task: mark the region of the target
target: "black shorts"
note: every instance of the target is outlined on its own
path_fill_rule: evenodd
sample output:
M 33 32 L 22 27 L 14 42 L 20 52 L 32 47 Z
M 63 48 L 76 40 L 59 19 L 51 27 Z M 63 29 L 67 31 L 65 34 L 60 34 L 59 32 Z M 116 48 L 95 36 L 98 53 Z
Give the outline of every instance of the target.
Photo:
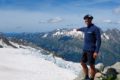
M 93 55 L 94 51 L 83 51 L 81 59 L 81 62 L 85 63 L 89 63 L 87 64 L 92 65 L 93 64 L 94 66 L 95 62 L 95 58 L 94 60 Z

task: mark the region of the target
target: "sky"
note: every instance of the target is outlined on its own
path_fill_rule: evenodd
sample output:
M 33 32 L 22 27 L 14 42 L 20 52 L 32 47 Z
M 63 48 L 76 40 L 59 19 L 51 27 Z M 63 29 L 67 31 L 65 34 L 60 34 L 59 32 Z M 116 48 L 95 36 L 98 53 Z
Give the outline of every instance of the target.
M 118 0 L 0 0 L 0 32 L 44 32 L 49 31 L 60 28 L 75 28 L 84 27 L 85 25 L 84 21 L 83 19 L 84 15 L 89 14 L 93 16 L 94 17 L 93 22 L 95 24 L 102 29 L 116 28 L 120 29 L 120 1 Z

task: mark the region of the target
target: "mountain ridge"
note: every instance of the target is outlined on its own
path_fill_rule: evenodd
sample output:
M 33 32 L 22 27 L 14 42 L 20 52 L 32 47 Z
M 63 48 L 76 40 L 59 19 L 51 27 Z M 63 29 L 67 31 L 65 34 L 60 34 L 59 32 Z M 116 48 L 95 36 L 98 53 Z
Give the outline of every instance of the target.
M 22 33 L 12 34 L 8 33 L 10 34 L 5 34 L 8 38 L 9 40 L 11 37 L 11 41 L 14 38 L 19 40 L 21 39 L 34 44 L 40 47 L 42 47 L 42 48 L 52 52 L 57 56 L 61 57 L 66 60 L 70 61 L 79 62 L 82 51 L 83 42 L 83 38 L 84 34 L 82 32 L 78 32 L 74 29 L 57 29 L 50 32 L 38 33 Z M 116 29 L 109 29 L 105 31 L 101 31 L 102 33 L 101 38 L 102 36 L 102 43 L 100 51 L 101 54 L 100 55 L 98 58 L 97 62 L 104 62 L 104 64 L 111 65 L 115 63 L 116 61 L 120 61 L 120 42 L 119 44 L 120 38 L 120 30 Z M 112 62 L 108 63 L 108 61 L 109 61 L 112 60 Z

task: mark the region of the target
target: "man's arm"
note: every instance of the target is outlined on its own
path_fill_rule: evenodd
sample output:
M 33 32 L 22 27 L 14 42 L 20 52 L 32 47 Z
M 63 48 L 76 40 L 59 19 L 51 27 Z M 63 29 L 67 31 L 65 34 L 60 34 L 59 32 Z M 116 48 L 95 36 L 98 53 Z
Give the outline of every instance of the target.
M 81 31 L 84 32 L 85 30 L 85 28 L 83 26 L 82 28 L 78 28 L 77 31 Z
M 101 44 L 101 33 L 99 28 L 98 27 L 95 31 L 96 39 L 96 47 L 95 52 L 98 53 L 99 53 L 99 51 Z

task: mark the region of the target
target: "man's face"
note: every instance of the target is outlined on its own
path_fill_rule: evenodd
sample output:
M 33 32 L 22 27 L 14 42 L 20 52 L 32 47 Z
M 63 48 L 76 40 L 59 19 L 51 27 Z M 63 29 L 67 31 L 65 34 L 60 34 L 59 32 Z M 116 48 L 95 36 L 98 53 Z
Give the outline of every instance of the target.
M 88 27 L 91 23 L 92 25 L 92 19 L 87 18 L 85 19 L 85 23 Z

